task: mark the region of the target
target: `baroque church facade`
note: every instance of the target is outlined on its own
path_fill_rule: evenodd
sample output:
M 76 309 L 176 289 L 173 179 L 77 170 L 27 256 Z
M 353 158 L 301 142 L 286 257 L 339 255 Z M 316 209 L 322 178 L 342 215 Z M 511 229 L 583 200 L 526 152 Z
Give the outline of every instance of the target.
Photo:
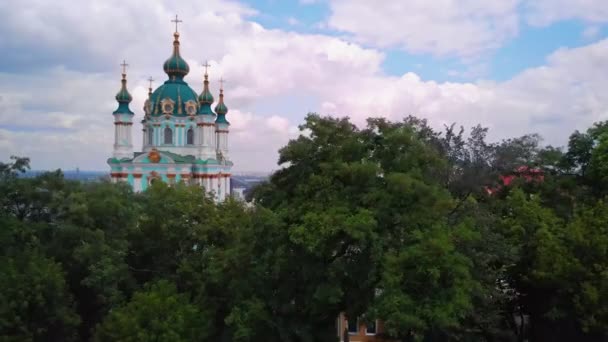
M 164 63 L 163 68 L 168 77 L 166 81 L 153 91 L 150 83 L 149 93 L 143 109 L 145 114 L 142 124 L 143 138 L 141 152 L 133 152 L 132 131 L 134 114 L 129 107 L 132 97 L 127 88 L 126 65 L 123 61 L 122 86 L 116 97 L 118 108 L 113 112 L 115 131 L 115 136 L 112 157 L 107 161 L 111 169 L 111 181 L 116 182 L 127 182 L 136 191 L 144 191 L 152 182 L 161 181 L 171 184 L 181 182 L 202 186 L 220 202 L 230 195 L 231 183 L 231 169 L 233 165 L 229 158 L 228 141 L 230 124 L 226 117 L 228 110 L 224 102 L 223 85 L 219 90 L 219 101 L 213 110 L 214 98 L 209 88 L 208 74 L 205 68 L 202 92 L 198 95 L 183 79 L 189 72 L 189 66 L 180 54 L 180 44 L 176 18 L 176 29 L 174 36 L 172 55 Z

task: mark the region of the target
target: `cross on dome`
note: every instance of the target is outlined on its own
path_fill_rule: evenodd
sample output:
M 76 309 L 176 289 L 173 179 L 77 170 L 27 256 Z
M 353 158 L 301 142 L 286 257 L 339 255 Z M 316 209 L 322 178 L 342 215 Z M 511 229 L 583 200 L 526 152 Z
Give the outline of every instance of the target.
M 175 23 L 175 31 L 177 34 L 178 30 L 178 24 L 184 21 L 178 19 L 178 15 L 176 13 L 175 17 L 176 18 L 170 21 L 174 23 Z
M 122 74 L 126 74 L 126 69 L 129 65 L 129 63 L 128 65 L 124 59 L 123 61 L 120 65 L 122 66 Z
M 208 68 L 212 66 L 208 63 L 208 60 L 206 60 L 204 64 L 201 66 L 205 67 L 205 75 L 209 74 L 208 73 Z

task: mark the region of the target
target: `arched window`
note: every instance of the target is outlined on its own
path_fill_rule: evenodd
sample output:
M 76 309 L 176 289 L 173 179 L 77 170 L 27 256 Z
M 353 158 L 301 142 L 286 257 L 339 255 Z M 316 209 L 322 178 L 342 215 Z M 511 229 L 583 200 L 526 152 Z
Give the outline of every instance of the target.
M 194 132 L 192 128 L 189 128 L 187 132 L 187 144 L 189 145 L 193 145 L 194 143 Z
M 148 145 L 153 145 L 153 138 L 154 130 L 151 126 L 147 128 L 148 138 Z
M 164 144 L 173 144 L 173 133 L 171 129 L 172 128 L 166 127 L 164 130 Z

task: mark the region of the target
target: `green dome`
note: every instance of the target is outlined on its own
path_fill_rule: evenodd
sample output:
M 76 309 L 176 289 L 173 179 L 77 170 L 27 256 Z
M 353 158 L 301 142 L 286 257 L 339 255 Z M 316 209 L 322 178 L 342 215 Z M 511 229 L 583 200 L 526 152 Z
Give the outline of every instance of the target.
M 164 71 L 169 75 L 170 79 L 181 79 L 189 73 L 189 67 L 186 61 L 181 57 L 179 49 L 179 33 L 175 32 L 174 35 L 174 47 L 172 56 L 166 60 L 163 66 Z
M 173 105 L 172 115 L 181 116 L 188 116 L 186 105 L 191 100 L 198 109 L 197 102 L 197 94 L 184 80 L 171 80 L 171 79 L 164 82 L 164 84 L 157 88 L 150 97 L 150 101 L 151 115 L 163 115 L 164 112 L 162 106 L 163 100 L 171 100 Z
M 226 114 L 228 110 L 225 104 L 223 103 L 218 103 L 218 104 L 215 108 L 215 112 L 219 115 L 224 115 Z
M 224 123 L 229 124 L 225 117 L 228 111 L 227 107 L 224 103 L 224 98 L 223 89 L 220 89 L 219 102 L 215 108 L 215 111 L 217 115 L 216 121 L 214 122 L 219 123 Z
M 123 113 L 127 114 L 135 114 L 129 109 L 129 104 L 132 100 L 132 95 L 128 92 L 126 84 L 127 84 L 126 75 L 127 74 L 123 73 L 121 82 L 122 84 L 120 91 L 116 94 L 115 98 L 119 104 L 118 108 L 112 113 L 117 114 Z
M 198 97 L 199 105 L 199 110 L 198 114 L 205 115 L 215 115 L 211 109 L 211 104 L 215 101 L 209 89 L 209 83 L 207 74 L 205 74 L 204 84 L 202 93 Z

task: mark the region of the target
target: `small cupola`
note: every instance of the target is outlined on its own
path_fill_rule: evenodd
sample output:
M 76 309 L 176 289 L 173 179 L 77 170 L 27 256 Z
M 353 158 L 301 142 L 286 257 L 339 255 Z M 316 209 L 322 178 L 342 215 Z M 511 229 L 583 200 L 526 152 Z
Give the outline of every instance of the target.
M 228 109 L 224 102 L 223 83 L 223 79 L 220 80 L 221 85 L 220 90 L 219 101 L 215 108 L 215 111 L 217 115 L 216 121 L 214 122 L 218 123 L 222 123 L 229 124 L 229 123 L 226 119 L 226 115 L 228 111 Z
M 122 72 L 121 88 L 117 94 L 116 94 L 115 98 L 118 103 L 118 107 L 113 114 L 122 114 L 120 113 L 129 114 L 135 114 L 130 110 L 129 105 L 132 100 L 132 96 L 127 89 L 126 68 L 128 65 L 124 60 L 121 65 L 123 69 Z

